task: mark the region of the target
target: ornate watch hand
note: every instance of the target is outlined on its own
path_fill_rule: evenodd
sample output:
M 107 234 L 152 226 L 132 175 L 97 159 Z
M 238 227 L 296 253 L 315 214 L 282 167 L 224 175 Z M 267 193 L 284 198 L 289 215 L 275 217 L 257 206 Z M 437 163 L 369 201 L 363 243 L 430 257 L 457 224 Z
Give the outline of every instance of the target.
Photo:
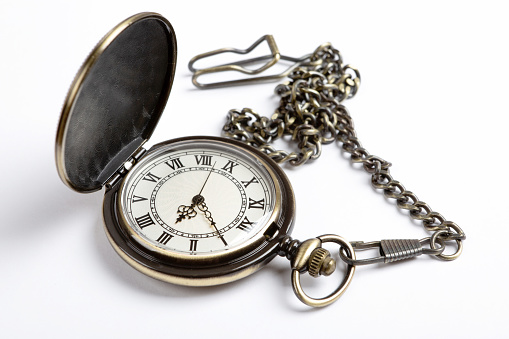
M 189 206 L 184 205 L 180 205 L 177 212 L 180 213 L 175 223 L 177 223 L 181 221 L 187 217 L 187 219 L 190 219 L 194 217 L 197 213 L 194 209 L 194 203 Z
M 177 223 L 181 221 L 186 218 L 190 219 L 196 216 L 197 214 L 194 208 L 197 204 L 204 202 L 204 197 L 200 195 L 195 195 L 192 200 L 192 204 L 190 206 L 182 205 L 179 206 L 177 212 L 180 213 L 175 223 Z
M 218 234 L 218 237 L 221 239 L 225 246 L 229 245 L 228 244 L 221 234 L 220 234 L 218 229 L 217 228 L 210 211 L 209 211 L 207 206 L 205 203 L 204 199 L 200 194 L 200 196 L 203 200 L 198 203 L 197 204 L 198 209 L 204 213 L 204 215 L 209 221 L 211 225 L 215 230 Z
M 208 209 L 207 205 L 206 205 L 203 197 L 201 196 L 196 196 L 202 198 L 200 202 L 197 203 L 197 206 L 199 210 L 203 212 L 205 217 L 208 219 L 212 226 L 215 226 L 215 223 L 212 217 L 211 213 Z M 194 198 L 193 199 L 194 201 Z
M 177 212 L 180 214 L 177 218 L 175 223 L 181 222 L 183 220 L 187 217 L 187 219 L 190 219 L 196 216 L 197 212 L 193 209 L 197 204 L 204 201 L 204 199 L 201 195 L 202 192 L 215 166 L 216 162 L 215 162 L 210 171 L 207 177 L 198 194 L 198 195 L 194 196 L 192 200 L 192 204 L 189 206 L 185 205 L 181 205 L 179 206 Z

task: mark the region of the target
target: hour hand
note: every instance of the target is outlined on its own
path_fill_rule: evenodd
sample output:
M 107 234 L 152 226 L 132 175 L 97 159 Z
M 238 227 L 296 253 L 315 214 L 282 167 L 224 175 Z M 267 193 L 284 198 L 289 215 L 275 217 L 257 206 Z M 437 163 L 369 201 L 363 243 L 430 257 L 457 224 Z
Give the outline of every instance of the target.
M 202 204 L 204 204 L 204 200 L 203 196 L 199 195 L 197 195 L 192 198 L 192 203 L 190 206 L 182 205 L 179 206 L 177 212 L 179 215 L 175 223 L 181 222 L 181 221 L 185 219 L 185 218 L 190 219 L 196 216 L 197 212 L 194 209 L 195 206 Z
M 196 205 L 200 211 L 204 213 L 204 215 L 210 223 L 210 224 L 217 233 L 219 237 L 225 246 L 228 246 L 228 244 L 217 228 L 216 226 L 216 222 L 214 221 L 211 213 L 208 209 L 207 205 L 206 205 L 204 200 L 202 201 L 201 201 Z
M 187 219 L 190 219 L 194 217 L 197 213 L 194 209 L 194 204 L 190 205 L 192 206 L 180 205 L 178 208 L 177 213 L 179 213 L 179 215 L 175 223 L 181 222 L 183 220 L 187 217 Z
M 200 211 L 203 212 L 204 215 L 213 227 L 215 228 L 216 223 L 214 221 L 211 212 L 209 211 L 207 206 L 203 199 L 202 201 L 198 202 L 196 206 L 197 206 Z

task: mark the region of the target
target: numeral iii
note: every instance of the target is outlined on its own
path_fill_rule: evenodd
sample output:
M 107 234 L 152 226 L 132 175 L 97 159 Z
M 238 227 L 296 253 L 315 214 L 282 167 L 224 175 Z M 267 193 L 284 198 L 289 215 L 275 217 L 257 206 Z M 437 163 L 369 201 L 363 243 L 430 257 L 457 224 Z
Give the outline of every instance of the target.
M 148 212 L 144 215 L 136 218 L 135 219 L 138 224 L 140 228 L 143 228 L 154 224 L 154 222 L 151 218 Z

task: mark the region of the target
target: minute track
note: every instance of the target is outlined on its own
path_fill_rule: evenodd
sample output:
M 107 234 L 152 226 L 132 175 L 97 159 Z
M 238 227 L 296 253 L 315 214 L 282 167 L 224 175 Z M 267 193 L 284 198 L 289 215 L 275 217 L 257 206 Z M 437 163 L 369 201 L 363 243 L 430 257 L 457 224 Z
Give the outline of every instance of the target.
M 129 191 L 131 201 L 129 208 L 135 216 L 149 214 L 156 225 L 152 231 L 147 228 L 140 229 L 140 235 L 161 247 L 184 253 L 189 253 L 193 256 L 232 249 L 241 244 L 241 239 L 249 239 L 260 230 L 269 214 L 262 208 L 248 208 L 250 199 L 260 205 L 260 201 L 270 209 L 273 191 L 267 183 L 267 175 L 262 173 L 254 162 L 249 161 L 243 156 L 238 156 L 224 150 L 220 152 L 206 147 L 194 149 L 183 149 L 164 155 L 149 163 L 138 173 L 144 173 L 143 178 L 138 175 L 133 178 L 134 185 Z M 149 173 L 160 178 L 156 182 L 141 180 Z M 161 229 L 172 237 L 165 243 L 161 241 Z M 199 240 L 195 249 L 190 253 L 189 240 Z M 256 221 L 251 225 L 244 224 L 238 228 L 246 219 Z M 135 197 L 146 197 L 147 201 Z M 137 212 L 144 207 L 144 213 Z M 175 164 L 173 168 L 167 164 Z
M 247 209 L 247 196 L 243 189 L 243 186 L 232 176 L 228 173 L 213 168 L 191 167 L 179 171 L 178 173 L 174 172 L 165 177 L 160 180 L 154 189 L 151 196 L 151 211 L 154 216 L 155 221 L 161 226 L 170 232 L 176 235 L 189 238 L 197 237 L 202 238 L 207 238 L 217 236 L 222 237 L 220 235 L 225 233 L 234 228 L 238 222 L 244 215 Z M 238 214 L 232 221 L 222 228 L 216 230 L 215 232 L 191 233 L 177 230 L 174 226 L 171 226 L 161 218 L 155 203 L 159 189 L 169 180 L 173 179 L 174 177 L 194 170 L 199 171 L 209 171 L 209 174 L 215 172 L 226 178 L 233 183 L 239 192 L 242 200 Z M 226 242 L 223 237 L 223 243 L 227 243 Z M 210 221 L 206 216 L 206 220 Z

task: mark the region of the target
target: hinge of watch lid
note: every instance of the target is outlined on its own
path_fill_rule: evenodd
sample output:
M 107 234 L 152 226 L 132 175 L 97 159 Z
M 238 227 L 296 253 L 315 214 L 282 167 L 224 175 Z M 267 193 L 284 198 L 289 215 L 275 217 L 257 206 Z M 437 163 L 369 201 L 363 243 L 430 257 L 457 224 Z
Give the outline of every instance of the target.
M 113 175 L 105 184 L 106 190 L 108 190 L 115 186 L 123 177 L 134 165 L 147 151 L 147 150 L 142 147 L 139 147 L 133 154 Z

